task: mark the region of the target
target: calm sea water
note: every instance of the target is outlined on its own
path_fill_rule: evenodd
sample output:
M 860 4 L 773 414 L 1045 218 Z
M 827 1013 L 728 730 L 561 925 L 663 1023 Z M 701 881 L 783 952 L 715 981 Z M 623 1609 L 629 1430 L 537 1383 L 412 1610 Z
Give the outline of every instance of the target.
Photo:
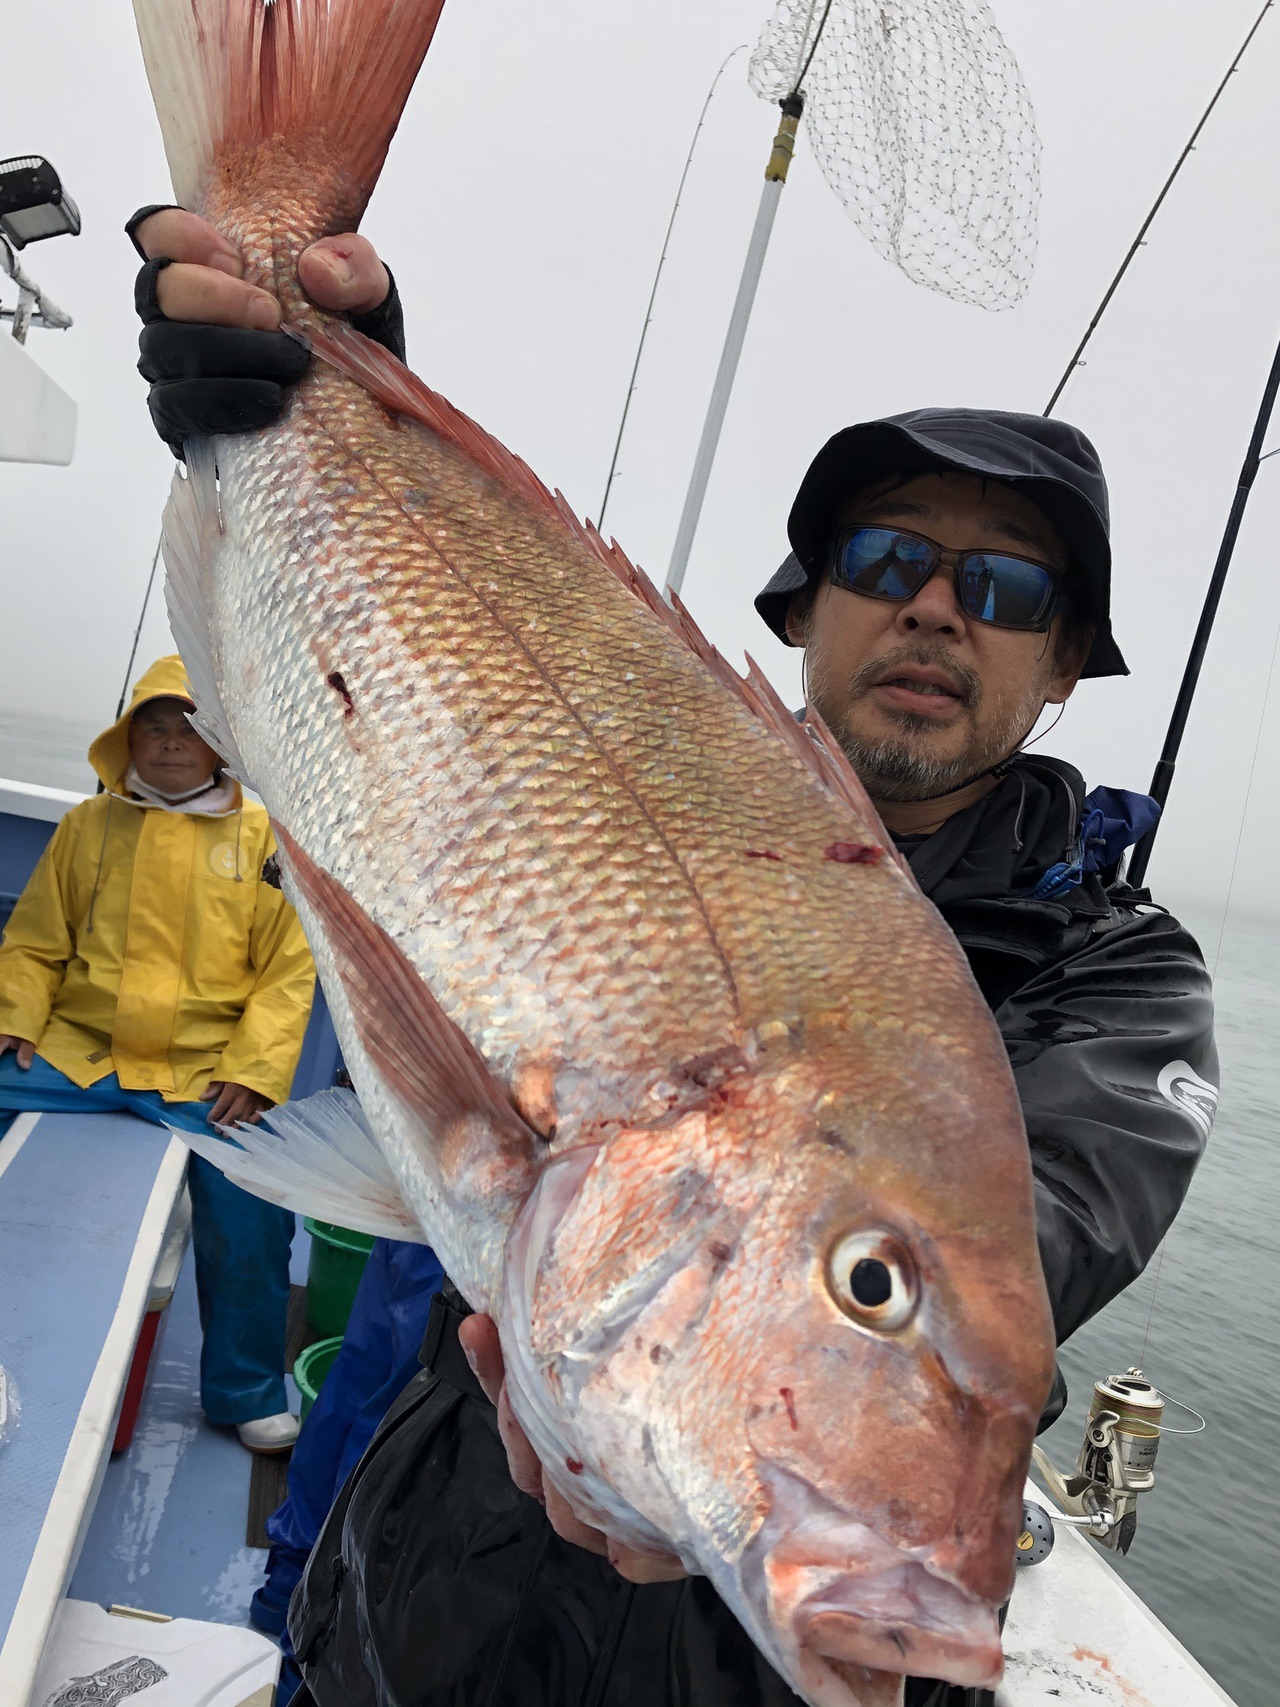
M 1209 1150 L 1163 1256 L 1125 1295 L 1078 1333 L 1062 1354 L 1072 1401 L 1044 1442 L 1062 1469 L 1073 1466 L 1093 1380 L 1139 1362 L 1156 1385 L 1206 1416 L 1208 1431 L 1192 1438 L 1167 1437 L 1160 1448 L 1157 1488 L 1143 1500 L 1134 1551 L 1117 1567 L 1138 1593 L 1242 1707 L 1274 1707 L 1280 1692 L 1280 1361 L 1280 1140 L 1280 926 L 1232 914 L 1218 954 L 1219 918 L 1187 918 L 1217 970 L 1218 1032 L 1223 1071 L 1222 1098 Z M 0 711 L 0 775 L 87 791 L 94 783 L 83 754 L 94 730 Z
M 87 760 L 87 747 L 103 725 L 96 727 L 57 717 L 32 718 L 31 714 L 0 708 L 0 777 L 82 792 L 91 792 L 96 786 L 96 779 Z

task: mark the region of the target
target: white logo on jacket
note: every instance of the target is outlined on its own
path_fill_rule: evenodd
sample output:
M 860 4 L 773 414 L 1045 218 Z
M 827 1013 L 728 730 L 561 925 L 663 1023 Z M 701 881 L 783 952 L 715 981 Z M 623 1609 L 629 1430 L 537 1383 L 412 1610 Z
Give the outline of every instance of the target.
M 1175 1060 L 1166 1065 L 1159 1074 L 1156 1087 L 1165 1099 L 1190 1117 L 1200 1130 L 1204 1138 L 1208 1138 L 1216 1109 L 1219 1094 L 1217 1088 L 1201 1077 L 1184 1060 Z

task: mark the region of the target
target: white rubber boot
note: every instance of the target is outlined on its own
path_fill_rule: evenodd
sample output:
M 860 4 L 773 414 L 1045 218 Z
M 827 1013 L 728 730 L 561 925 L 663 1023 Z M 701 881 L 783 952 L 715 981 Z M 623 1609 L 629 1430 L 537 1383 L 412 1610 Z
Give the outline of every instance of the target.
M 252 1452 L 259 1454 L 272 1454 L 284 1452 L 292 1448 L 298 1436 L 300 1426 L 298 1418 L 288 1411 L 236 1425 L 237 1435 L 242 1445 Z

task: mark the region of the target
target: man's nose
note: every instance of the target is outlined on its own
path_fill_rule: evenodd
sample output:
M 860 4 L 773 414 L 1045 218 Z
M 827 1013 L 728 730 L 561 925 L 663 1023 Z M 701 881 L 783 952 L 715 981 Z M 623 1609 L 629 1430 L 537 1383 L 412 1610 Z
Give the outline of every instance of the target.
M 956 596 L 954 573 L 949 565 L 941 565 L 912 599 L 898 608 L 895 626 L 903 634 L 945 634 L 958 637 L 966 632 L 967 620 Z

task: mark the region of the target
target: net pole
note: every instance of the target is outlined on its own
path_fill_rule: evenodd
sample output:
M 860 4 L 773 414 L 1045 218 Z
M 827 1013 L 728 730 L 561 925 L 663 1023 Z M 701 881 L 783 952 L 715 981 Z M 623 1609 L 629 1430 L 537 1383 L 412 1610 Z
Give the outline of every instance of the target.
M 682 588 L 744 343 L 788 168 L 794 149 L 797 125 L 803 108 L 803 96 L 791 95 L 782 104 L 783 116 L 766 170 L 765 181 L 677 531 L 665 584 L 669 594 L 678 594 Z

